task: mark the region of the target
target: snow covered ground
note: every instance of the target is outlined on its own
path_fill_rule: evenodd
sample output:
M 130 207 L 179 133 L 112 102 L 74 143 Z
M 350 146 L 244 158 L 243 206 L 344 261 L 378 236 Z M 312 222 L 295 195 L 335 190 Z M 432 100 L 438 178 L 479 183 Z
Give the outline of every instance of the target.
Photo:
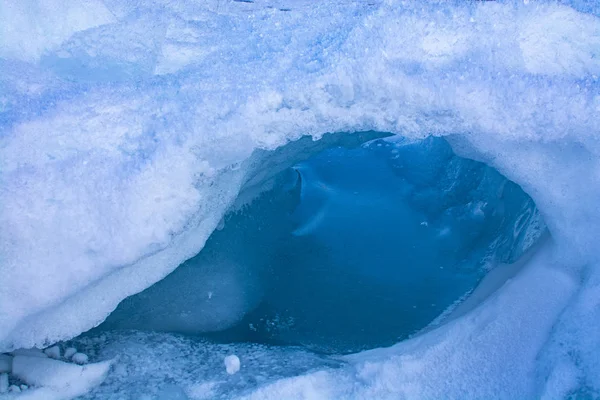
M 319 140 L 325 132 L 387 132 L 411 138 L 445 135 L 457 153 L 490 164 L 532 196 L 550 229 L 551 238 L 515 277 L 480 307 L 442 327 L 392 347 L 347 356 L 341 366 L 322 367 L 308 362 L 290 374 L 267 374 L 270 378 L 245 391 L 217 392 L 254 398 L 559 398 L 570 396 L 600 397 L 600 270 L 597 238 L 600 231 L 600 147 L 598 134 L 600 127 L 600 6 L 592 1 L 557 2 L 332 2 L 281 1 L 143 2 L 38 0 L 0 3 L 0 343 L 0 351 L 46 346 L 74 337 L 102 322 L 121 300 L 150 286 L 198 252 L 246 183 L 263 178 L 286 163 L 285 159 L 270 160 L 257 150 L 272 150 L 308 134 Z M 57 387 L 42 374 L 31 383 L 65 398 L 81 394 L 108 372 L 107 382 L 120 370 L 90 352 L 89 365 L 17 356 L 11 361 L 29 370 L 61 371 L 61 380 L 72 374 L 92 374 L 75 384 Z M 228 379 L 244 379 L 245 364 L 240 344 L 241 371 L 228 376 L 220 353 L 213 365 Z M 212 380 L 197 379 L 197 393 L 210 393 Z M 177 385 L 168 396 L 195 396 Z M 273 365 L 281 365 L 288 357 L 273 351 Z M 0 389 L 10 383 L 0 374 Z

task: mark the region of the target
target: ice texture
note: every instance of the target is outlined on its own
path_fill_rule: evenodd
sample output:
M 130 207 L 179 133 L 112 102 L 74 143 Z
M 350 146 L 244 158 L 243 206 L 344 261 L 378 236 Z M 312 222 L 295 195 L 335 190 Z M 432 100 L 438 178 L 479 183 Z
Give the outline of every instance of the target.
M 170 395 L 193 400 L 208 399 L 231 399 L 250 392 L 257 388 L 284 378 L 288 378 L 317 369 L 338 369 L 345 362 L 312 353 L 298 347 L 276 346 L 269 346 L 245 343 L 233 344 L 217 344 L 193 337 L 156 332 L 123 331 L 121 332 L 106 332 L 99 335 L 88 335 L 75 339 L 76 345 L 89 354 L 94 354 L 101 359 L 115 359 L 114 364 L 103 384 L 93 389 L 81 399 L 105 399 L 118 398 L 122 399 L 159 398 L 171 399 Z M 241 367 L 235 374 L 228 374 L 224 364 L 225 358 L 234 355 L 240 359 Z
M 598 250 L 600 181 L 598 132 L 600 127 L 600 22 L 597 3 L 585 1 L 564 2 L 326 2 L 316 6 L 303 1 L 242 3 L 234 2 L 183 3 L 157 0 L 142 6 L 136 2 L 50 1 L 3 2 L 0 13 L 0 351 L 44 345 L 75 336 L 101 322 L 125 297 L 151 286 L 200 250 L 245 183 L 279 166 L 258 162 L 256 149 L 270 150 L 308 134 L 318 139 L 326 132 L 380 131 L 411 137 L 446 136 L 457 153 L 485 162 L 521 186 L 535 200 L 553 236 L 542 252 L 494 298 L 454 323 L 392 349 L 363 354 L 358 369 L 339 374 L 325 371 L 277 382 L 254 393 L 254 398 L 349 397 L 382 398 L 453 398 L 599 396 L 600 387 L 598 347 L 600 311 Z
M 532 200 L 516 185 L 485 164 L 456 156 L 443 138 L 430 137 L 424 140 L 405 140 L 397 136 L 372 140 L 355 147 L 350 134 L 326 135 L 321 141 L 336 140 L 338 144 L 295 164 L 273 177 L 262 193 L 229 212 L 208 240 L 201 253 L 182 264 L 175 271 L 153 286 L 124 300 L 97 329 L 102 330 L 131 329 L 200 334 L 219 341 L 243 341 L 297 345 L 324 353 L 347 353 L 394 344 L 422 329 L 471 291 L 483 276 L 498 265 L 515 261 L 544 231 L 543 223 Z M 270 155 L 291 152 L 286 146 Z M 312 139 L 305 138 L 293 143 L 299 145 Z M 242 193 L 237 199 L 249 199 Z

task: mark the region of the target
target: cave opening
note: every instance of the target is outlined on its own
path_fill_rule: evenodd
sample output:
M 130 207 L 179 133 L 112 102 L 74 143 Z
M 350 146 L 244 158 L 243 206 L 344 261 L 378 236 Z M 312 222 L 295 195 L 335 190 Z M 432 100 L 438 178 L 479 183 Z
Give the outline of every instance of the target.
M 521 188 L 488 165 L 455 155 L 447 139 L 431 136 L 419 141 L 377 132 L 326 135 L 317 142 L 306 136 L 273 152 L 264 152 L 255 158 L 244 188 L 200 253 L 179 266 L 172 274 L 144 291 L 124 300 L 97 330 L 131 329 L 183 333 L 221 343 L 240 342 L 300 346 L 320 353 L 342 354 L 391 345 L 445 321 L 489 273 L 519 259 L 543 234 L 546 228 L 534 202 Z

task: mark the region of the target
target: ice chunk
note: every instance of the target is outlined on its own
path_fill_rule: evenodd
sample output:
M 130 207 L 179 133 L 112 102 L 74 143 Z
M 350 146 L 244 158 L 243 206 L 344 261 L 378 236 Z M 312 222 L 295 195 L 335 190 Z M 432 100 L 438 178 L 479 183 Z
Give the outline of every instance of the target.
M 70 347 L 65 350 L 64 357 L 65 359 L 70 360 L 73 356 L 73 355 L 77 353 L 77 349 L 72 347 Z
M 15 385 L 10 385 L 9 387 L 9 391 L 15 393 L 19 393 L 21 392 L 21 388 L 19 386 Z
M 226 372 L 231 375 L 237 373 L 240 369 L 241 364 L 240 361 L 239 357 L 235 355 L 229 355 L 224 358 L 224 363 L 226 368 Z
M 55 345 L 44 350 L 44 352 L 47 356 L 51 358 L 58 359 L 61 357 L 60 347 L 56 345 Z
M 15 357 L 13 361 L 13 375 L 21 380 L 28 385 L 46 389 L 65 397 L 74 397 L 85 393 L 103 381 L 111 365 L 111 361 L 106 361 L 82 366 L 66 363 L 58 360 L 20 355 Z
M 80 353 L 75 353 L 71 358 L 71 360 L 75 363 L 80 364 L 84 364 L 88 362 L 88 357 L 86 354 Z

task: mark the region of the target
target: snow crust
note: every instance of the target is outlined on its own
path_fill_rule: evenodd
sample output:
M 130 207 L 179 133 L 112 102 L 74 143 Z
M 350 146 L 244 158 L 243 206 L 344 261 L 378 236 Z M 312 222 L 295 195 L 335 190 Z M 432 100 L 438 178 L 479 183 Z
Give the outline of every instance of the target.
M 101 322 L 123 298 L 150 286 L 199 251 L 245 183 L 261 173 L 263 155 L 255 149 L 274 149 L 305 134 L 318 139 L 327 132 L 375 130 L 419 138 L 432 134 L 447 137 L 458 153 L 486 162 L 523 187 L 540 208 L 553 238 L 529 266 L 482 306 L 449 325 L 394 348 L 358 354 L 355 368 L 338 373 L 325 371 L 277 382 L 259 390 L 250 397 L 423 398 L 521 398 L 600 394 L 600 337 L 599 254 L 596 242 L 600 228 L 600 169 L 598 133 L 600 126 L 600 24 L 594 3 L 578 2 L 574 6 L 542 2 L 405 3 L 394 1 L 349 4 L 334 2 L 308 6 L 305 2 L 241 4 L 237 2 L 181 3 L 164 0 L 137 7 L 134 3 L 61 1 L 6 2 L 0 10 L 0 351 L 43 345 L 75 336 Z

